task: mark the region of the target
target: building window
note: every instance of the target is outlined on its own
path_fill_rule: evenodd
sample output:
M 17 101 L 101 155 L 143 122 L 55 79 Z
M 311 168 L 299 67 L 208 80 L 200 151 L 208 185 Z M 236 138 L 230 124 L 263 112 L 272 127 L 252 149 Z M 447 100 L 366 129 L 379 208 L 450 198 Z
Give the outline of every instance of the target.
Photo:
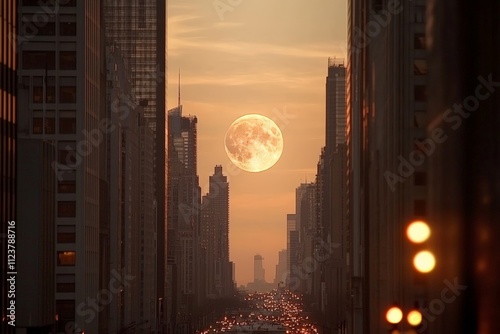
M 58 160 L 60 164 L 62 164 L 71 165 L 76 163 L 77 156 L 76 151 L 76 142 L 74 141 L 60 141 L 58 147 Z
M 66 293 L 75 292 L 75 275 L 73 274 L 57 274 L 56 277 L 56 292 L 61 293 Z
M 74 266 L 76 261 L 76 252 L 72 251 L 58 251 L 57 254 L 57 265 L 60 266 Z
M 60 243 L 75 243 L 76 241 L 76 230 L 74 225 L 59 225 L 61 226 L 57 226 L 57 242 Z
M 45 117 L 45 123 L 43 117 L 34 117 L 33 120 L 33 134 L 43 134 L 43 127 L 42 129 L 43 123 L 45 126 L 45 134 L 54 134 L 55 132 L 55 119 L 51 117 Z
M 415 85 L 414 88 L 414 100 L 418 102 L 425 102 L 427 99 L 427 95 L 426 86 L 424 85 Z
M 76 215 L 76 202 L 74 201 L 59 201 L 57 207 L 57 216 L 62 218 L 69 217 L 75 217 Z
M 417 128 L 425 128 L 427 121 L 426 112 L 424 111 L 415 111 L 414 114 L 414 126 Z
M 60 69 L 63 70 L 72 70 L 76 69 L 76 51 L 60 51 Z
M 59 133 L 62 134 L 72 134 L 76 133 L 76 118 L 72 117 L 74 118 L 60 118 L 59 121 Z
M 60 95 L 59 100 L 60 98 L 60 103 L 76 103 L 76 87 L 74 86 L 61 86 L 60 89 Z
M 414 62 L 414 74 L 417 75 L 426 75 L 428 74 L 428 70 L 427 61 L 424 59 L 415 59 Z
M 415 216 L 424 216 L 427 214 L 426 201 L 424 200 L 415 200 L 414 203 L 414 212 Z
M 59 25 L 60 31 L 60 36 L 76 36 L 76 22 L 60 22 L 60 27 Z
M 51 76 L 49 76 L 45 78 L 46 102 L 49 103 L 55 103 L 56 101 L 56 96 L 55 81 L 55 77 Z
M 22 65 L 23 69 L 55 69 L 55 51 L 23 51 L 22 56 Z
M 426 172 L 422 172 L 420 171 L 414 173 L 414 185 L 417 186 L 424 186 L 428 183 L 427 182 Z
M 60 4 L 61 7 L 76 7 L 77 0 L 64 0 L 66 1 L 61 1 Z
M 41 86 L 33 86 L 32 94 L 32 102 L 35 103 L 43 103 L 43 87 Z
M 425 34 L 421 33 L 415 33 L 414 38 L 414 49 L 419 50 L 424 50 L 426 49 L 426 45 Z
M 58 316 L 59 322 L 60 325 L 62 322 L 63 331 L 61 332 L 65 332 L 67 331 L 63 328 L 67 325 L 67 321 L 70 320 L 74 319 L 75 315 L 75 301 L 73 300 L 56 300 L 56 312 Z
M 55 36 L 55 22 L 44 22 L 46 23 L 38 22 L 33 22 L 33 16 L 22 16 L 22 23 L 21 31 L 25 32 L 27 35 L 34 36 Z
M 73 149 L 63 148 L 64 149 L 59 149 L 58 154 L 58 162 L 61 164 L 68 165 L 72 165 L 76 164 L 76 155 L 74 150 Z
M 425 6 L 421 6 L 417 5 L 414 8 L 414 22 L 417 23 L 425 23 L 425 14 L 426 10 Z
M 58 182 L 58 193 L 76 193 L 76 181 L 74 180 L 63 180 Z

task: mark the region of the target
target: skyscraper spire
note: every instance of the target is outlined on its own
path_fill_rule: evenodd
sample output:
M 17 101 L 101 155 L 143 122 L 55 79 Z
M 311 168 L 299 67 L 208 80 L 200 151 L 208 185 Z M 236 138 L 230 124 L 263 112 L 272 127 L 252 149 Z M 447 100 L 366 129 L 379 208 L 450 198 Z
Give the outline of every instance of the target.
M 180 107 L 181 95 L 181 86 L 180 82 L 181 78 L 181 72 L 179 67 L 178 82 L 178 107 Z

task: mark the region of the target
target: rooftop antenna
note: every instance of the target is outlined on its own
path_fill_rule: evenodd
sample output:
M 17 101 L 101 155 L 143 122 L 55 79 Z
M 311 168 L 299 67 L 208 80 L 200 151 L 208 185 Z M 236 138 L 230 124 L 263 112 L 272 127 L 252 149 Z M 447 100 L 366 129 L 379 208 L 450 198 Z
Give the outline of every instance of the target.
M 178 82 L 178 107 L 180 107 L 181 95 L 181 86 L 180 82 L 181 78 L 181 72 L 179 67 Z

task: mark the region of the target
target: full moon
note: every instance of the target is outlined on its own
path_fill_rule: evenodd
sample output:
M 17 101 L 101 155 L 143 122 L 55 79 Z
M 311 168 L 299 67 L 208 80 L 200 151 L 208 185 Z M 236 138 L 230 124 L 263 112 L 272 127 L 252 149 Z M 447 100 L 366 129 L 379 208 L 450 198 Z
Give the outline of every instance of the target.
M 231 124 L 225 135 L 225 146 L 226 152 L 230 160 L 239 168 L 249 172 L 260 172 L 269 169 L 280 159 L 283 148 L 283 137 L 280 129 L 272 120 L 262 115 L 256 114 L 248 114 L 237 119 Z

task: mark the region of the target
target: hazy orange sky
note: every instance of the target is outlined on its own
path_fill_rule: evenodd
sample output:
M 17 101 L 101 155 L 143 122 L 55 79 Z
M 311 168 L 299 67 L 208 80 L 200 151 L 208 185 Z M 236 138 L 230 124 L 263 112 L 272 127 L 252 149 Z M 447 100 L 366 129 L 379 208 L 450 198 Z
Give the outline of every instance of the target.
M 182 77 L 181 99 L 184 114 L 198 116 L 198 172 L 203 195 L 208 191 L 208 176 L 213 174 L 215 164 L 222 164 L 224 174 L 228 175 L 230 186 L 230 259 L 236 263 L 236 279 L 239 286 L 253 280 L 253 256 L 258 253 L 264 257 L 266 280 L 271 283 L 274 279 L 279 250 L 286 248 L 286 213 L 295 213 L 295 190 L 301 182 L 314 180 L 320 149 L 324 145 L 325 95 L 325 81 L 328 57 L 346 58 L 346 1 L 318 0 L 170 0 L 168 12 L 168 109 L 177 106 L 177 75 L 180 67 Z M 283 132 L 284 148 L 281 159 L 269 170 L 259 173 L 252 173 L 239 170 L 229 161 L 224 148 L 224 137 L 227 129 L 236 118 L 249 113 L 258 113 L 272 118 Z

